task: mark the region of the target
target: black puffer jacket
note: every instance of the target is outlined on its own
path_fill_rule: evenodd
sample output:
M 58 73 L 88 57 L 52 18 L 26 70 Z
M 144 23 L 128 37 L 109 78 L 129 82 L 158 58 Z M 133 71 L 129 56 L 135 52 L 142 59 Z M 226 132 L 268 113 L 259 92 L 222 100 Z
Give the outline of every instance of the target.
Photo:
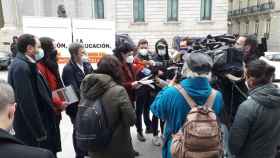
M 235 120 L 231 129 L 230 134 L 229 146 L 232 153 L 236 155 L 237 158 L 274 158 L 276 154 L 276 149 L 280 142 L 280 90 L 276 86 L 272 84 L 268 84 L 255 89 L 250 92 L 250 97 L 244 102 L 240 106 L 236 115 Z

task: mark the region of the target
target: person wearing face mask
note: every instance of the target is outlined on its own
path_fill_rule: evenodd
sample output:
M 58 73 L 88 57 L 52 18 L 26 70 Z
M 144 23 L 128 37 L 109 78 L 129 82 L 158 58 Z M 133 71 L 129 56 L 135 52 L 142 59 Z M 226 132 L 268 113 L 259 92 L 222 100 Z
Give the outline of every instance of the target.
M 55 155 L 57 151 L 56 146 L 56 142 L 58 141 L 59 129 L 55 126 L 57 126 L 57 121 L 53 103 L 52 100 L 52 95 L 47 83 L 44 78 L 38 70 L 36 66 L 37 62 L 44 58 L 44 52 L 41 48 L 40 42 L 38 38 L 30 34 L 24 34 L 19 37 L 18 41 L 17 46 L 19 52 L 10 67 L 8 75 L 8 81 L 15 91 L 16 100 L 17 104 L 17 110 L 15 113 L 14 128 L 15 132 L 15 136 L 26 144 L 31 146 L 40 147 L 51 150 Z
M 279 145 L 280 135 L 280 90 L 277 86 L 272 83 L 272 78 L 275 72 L 275 67 L 268 64 L 262 60 L 254 60 L 246 65 L 245 70 L 245 74 L 246 84 L 249 90 L 249 97 L 239 107 L 233 124 L 230 131 L 229 143 L 229 147 L 232 153 L 238 158 L 247 158 L 251 157 L 264 158 L 275 158 L 276 153 L 277 145 Z
M 155 43 L 155 52 L 153 57 L 152 58 L 153 61 L 158 62 L 166 62 L 170 60 L 168 52 L 168 45 L 165 39 L 161 39 Z M 152 120 L 153 137 L 152 141 L 153 145 L 158 146 L 162 145 L 161 144 L 161 140 L 159 136 L 158 137 L 159 132 L 158 128 L 159 120 L 157 116 L 153 115 Z M 152 73 L 156 75 L 156 78 L 158 78 L 166 81 L 170 79 L 169 76 L 167 69 L 168 68 L 162 65 L 163 66 L 154 66 L 152 70 L 154 72 Z M 152 92 L 151 95 L 152 95 L 150 103 L 152 103 L 155 97 L 160 91 L 163 87 L 159 86 L 160 85 L 155 84 L 155 88 Z M 160 120 L 160 125 L 161 133 L 163 134 L 164 121 Z
M 38 63 L 37 64 L 38 69 L 40 72 L 45 78 L 46 79 L 51 90 L 52 91 L 54 91 L 58 89 L 63 88 L 63 84 L 61 79 L 60 76 L 59 70 L 59 66 L 57 62 L 58 61 L 57 54 L 58 54 L 54 43 L 54 40 L 48 37 L 43 37 L 39 39 L 41 43 L 41 46 L 45 53 L 45 55 L 43 59 Z M 55 106 L 55 108 L 54 106 L 60 121 L 61 117 L 61 111 L 63 111 L 65 106 L 63 102 L 62 102 L 56 98 L 53 98 L 53 102 Z
M 69 61 L 65 66 L 63 69 L 62 75 L 62 79 L 66 87 L 71 85 L 79 98 L 80 100 L 80 87 L 83 80 L 86 76 L 87 75 L 93 73 L 93 69 L 90 63 L 84 60 L 83 60 L 86 53 L 84 48 L 82 44 L 78 43 L 71 43 L 69 47 L 69 52 L 71 57 Z M 79 103 L 77 102 L 67 106 L 66 110 L 66 114 L 69 116 L 74 127 L 73 134 L 73 143 L 74 149 L 76 153 L 76 158 L 84 158 L 87 154 L 87 152 L 85 152 L 79 149 L 77 145 L 77 142 L 75 138 L 75 122 L 78 109 L 78 105 Z
M 0 143 L 0 153 L 1 157 L 6 158 L 21 158 L 25 157 L 32 158 L 54 158 L 54 155 L 49 151 L 45 149 L 38 148 L 25 145 L 22 141 L 16 138 L 11 134 L 11 130 L 12 128 L 15 115 L 16 107 L 14 92 L 12 88 L 9 84 L 4 81 L 0 80 L 0 90 L 1 88 L 0 95 Z
M 171 51 L 170 55 L 175 62 L 183 62 L 183 58 L 184 54 L 185 54 L 190 52 L 192 48 L 191 45 L 192 45 L 191 42 L 191 38 L 187 37 L 182 38 L 180 37 L 175 37 L 174 42 L 173 40 L 174 44 L 173 49 L 175 50 Z
M 60 77 L 59 68 L 57 61 L 57 50 L 55 49 L 54 40 L 48 37 L 43 37 L 39 39 L 41 43 L 41 46 L 45 54 L 44 58 L 37 63 L 37 67 L 40 73 L 43 75 L 47 82 L 49 87 L 52 92 L 58 89 L 63 88 L 63 84 Z M 57 120 L 57 127 L 59 131 L 59 127 L 61 119 L 61 113 L 64 109 L 65 105 L 65 103 L 59 100 L 61 99 L 57 98 L 54 98 L 53 96 L 52 101 L 56 112 Z M 57 138 L 53 151 L 59 152 L 62 150 L 61 145 L 61 140 L 60 133 L 57 133 L 56 139 Z
M 115 57 L 117 57 L 117 58 L 121 64 L 122 72 L 123 73 L 122 77 L 122 84 L 126 90 L 126 92 L 127 92 L 132 106 L 135 108 L 135 91 L 137 86 L 139 85 L 137 81 L 136 82 L 136 77 L 135 73 L 136 69 L 133 64 L 134 60 L 134 58 L 133 53 L 136 48 L 136 47 L 131 38 L 126 34 L 118 34 L 120 35 L 116 35 L 116 39 L 115 48 L 113 51 Z M 140 155 L 139 152 L 134 149 L 133 148 L 133 152 L 134 156 L 138 156 Z
M 140 85 L 136 90 L 136 108 L 137 122 L 136 120 L 137 136 L 138 140 L 142 142 L 146 141 L 146 140 L 143 134 L 142 119 L 142 114 L 143 116 L 144 122 L 146 126 L 146 131 L 144 133 L 149 134 L 153 132 L 152 127 L 152 123 L 149 116 L 150 112 L 150 103 L 151 97 L 150 92 L 151 94 L 152 89 L 150 86 L 146 85 Z M 134 64 L 136 68 L 136 80 L 140 80 L 148 76 L 152 75 L 152 67 L 151 54 L 148 50 L 148 41 L 144 39 L 143 39 L 138 42 L 138 48 L 137 46 L 138 53 L 135 57 L 133 65 Z
M 127 39 L 125 41 L 124 39 L 122 40 L 119 38 L 127 38 L 127 36 L 123 35 L 118 38 L 116 38 L 120 40 L 116 40 L 116 47 L 113 51 L 115 56 L 117 57 L 121 64 L 123 73 L 123 85 L 125 88 L 129 96 L 131 102 L 134 107 L 135 97 L 135 88 L 136 88 L 138 84 L 136 80 L 135 69 L 134 65 L 133 64 L 134 60 L 133 51 L 136 47 L 133 42 Z

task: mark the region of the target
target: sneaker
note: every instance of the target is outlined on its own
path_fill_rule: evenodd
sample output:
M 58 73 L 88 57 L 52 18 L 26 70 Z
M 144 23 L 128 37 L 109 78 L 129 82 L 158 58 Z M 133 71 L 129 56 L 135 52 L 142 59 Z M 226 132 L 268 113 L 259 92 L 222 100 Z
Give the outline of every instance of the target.
M 152 138 L 152 142 L 154 146 L 160 146 L 161 144 L 161 138 L 159 136 L 155 136 Z
M 137 137 L 139 141 L 143 142 L 147 141 L 146 140 L 142 133 L 137 133 Z

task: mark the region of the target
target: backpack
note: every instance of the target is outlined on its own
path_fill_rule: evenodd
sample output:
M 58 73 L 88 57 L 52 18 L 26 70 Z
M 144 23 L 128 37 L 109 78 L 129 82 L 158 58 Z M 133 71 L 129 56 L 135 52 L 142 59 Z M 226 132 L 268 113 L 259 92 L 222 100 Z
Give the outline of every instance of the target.
M 176 85 L 175 87 L 180 93 L 191 107 L 191 109 L 187 116 L 186 120 L 180 131 L 177 134 L 173 136 L 171 148 L 171 153 L 174 158 L 218 158 L 222 157 L 223 153 L 222 133 L 216 116 L 212 108 L 216 95 L 217 91 L 213 89 L 210 95 L 206 102 L 203 106 L 198 106 L 182 87 L 181 85 Z
M 108 119 L 104 108 L 102 104 L 100 99 L 98 99 L 94 101 L 86 99 L 82 99 L 78 107 L 78 110 L 75 125 L 75 136 L 77 143 L 77 145 L 80 150 L 88 152 L 89 151 L 97 152 L 100 151 L 105 150 L 111 141 L 113 135 L 113 131 L 109 126 Z

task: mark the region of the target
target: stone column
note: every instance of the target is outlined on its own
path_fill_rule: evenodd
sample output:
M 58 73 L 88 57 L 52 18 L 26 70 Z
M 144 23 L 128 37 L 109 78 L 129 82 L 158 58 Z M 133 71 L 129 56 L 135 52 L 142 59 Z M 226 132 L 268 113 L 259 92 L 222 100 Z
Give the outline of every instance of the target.
M 17 0 L 1 0 L 2 4 L 2 8 L 4 20 L 4 26 L 1 30 L 0 28 L 0 50 L 8 51 L 9 49 L 9 44 L 11 41 L 13 36 L 18 34 L 20 29 L 18 28 L 21 26 L 20 22 L 20 18 L 18 12 L 18 7 Z
M 19 24 L 18 17 L 17 0 L 1 0 L 2 2 L 2 8 L 4 20 L 4 28 L 2 29 L 16 29 L 16 28 Z

